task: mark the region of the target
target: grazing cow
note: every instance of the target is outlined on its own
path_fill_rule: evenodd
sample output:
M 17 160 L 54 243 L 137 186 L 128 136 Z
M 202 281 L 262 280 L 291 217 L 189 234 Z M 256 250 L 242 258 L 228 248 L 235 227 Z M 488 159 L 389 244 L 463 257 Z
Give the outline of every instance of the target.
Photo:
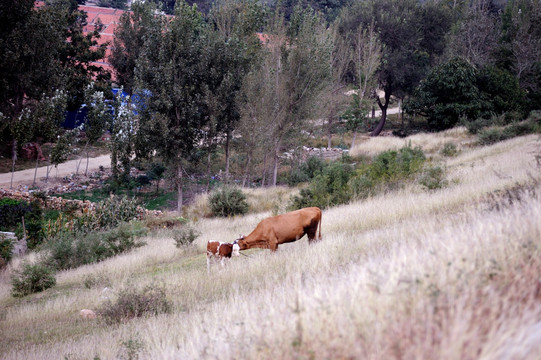
M 232 243 L 227 243 L 216 241 L 208 241 L 207 246 L 207 272 L 210 273 L 210 262 L 212 258 L 221 260 L 220 261 L 223 268 L 224 264 L 225 259 L 229 259 L 233 256 L 239 256 L 239 245 L 235 243 L 231 244 Z
M 316 240 L 316 233 L 319 225 L 319 234 L 317 240 L 321 240 L 321 223 L 322 211 L 317 207 L 309 207 L 284 214 L 264 219 L 257 226 L 248 236 L 242 236 L 234 242 L 238 244 L 241 250 L 253 248 L 267 248 L 275 252 L 280 244 L 291 242 L 298 240 L 307 234 L 309 242 Z

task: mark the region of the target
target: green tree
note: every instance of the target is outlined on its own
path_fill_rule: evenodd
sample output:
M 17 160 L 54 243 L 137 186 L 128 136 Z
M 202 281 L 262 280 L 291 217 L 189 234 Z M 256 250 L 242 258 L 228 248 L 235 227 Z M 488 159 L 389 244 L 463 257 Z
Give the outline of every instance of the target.
M 240 90 L 245 76 L 254 60 L 261 43 L 255 34 L 263 22 L 264 9 L 254 0 L 220 0 L 211 10 L 209 16 L 211 23 L 217 31 L 213 32 L 213 36 L 209 37 L 209 50 L 212 55 L 210 59 L 207 90 L 206 97 L 211 116 L 208 128 L 208 139 L 210 140 L 209 155 L 216 135 L 225 135 L 225 141 L 224 146 L 226 162 L 225 167 L 225 179 L 229 178 L 230 156 L 230 145 L 233 133 L 240 119 L 240 113 L 237 101 L 237 96 Z
M 86 152 L 87 161 L 86 165 L 85 174 L 86 177 L 88 171 L 89 157 L 89 145 L 93 145 L 96 144 L 106 130 L 108 124 L 112 123 L 111 116 L 112 118 L 111 110 L 105 100 L 105 96 L 103 92 L 95 89 L 92 82 L 86 89 L 85 94 L 87 113 L 84 124 L 84 129 L 86 141 L 83 153 Z M 78 172 L 80 161 L 77 168 L 77 172 Z
M 132 158 L 135 154 L 136 138 L 136 116 L 129 96 L 124 96 L 121 87 L 115 97 L 113 104 L 113 115 L 111 119 L 111 123 L 108 124 L 111 130 L 111 137 L 109 145 L 111 152 L 111 164 L 113 179 L 118 183 L 122 182 L 127 183 L 129 179 L 130 175 Z
M 312 9 L 304 9 L 299 6 L 291 16 L 290 22 L 286 24 L 284 14 L 277 12 L 272 20 L 267 32 L 269 39 L 266 46 L 260 77 L 264 83 L 261 101 L 265 106 L 264 110 L 265 116 L 269 121 L 266 126 L 271 132 L 273 169 L 272 186 L 276 185 L 280 154 L 288 136 L 298 135 L 307 118 L 311 115 L 315 103 L 330 80 L 329 60 L 329 54 L 332 50 L 331 32 L 325 27 L 325 23 L 318 14 L 314 13 Z
M 182 211 L 183 193 L 183 183 L 185 163 L 192 155 L 202 135 L 201 131 L 206 124 L 208 111 L 205 99 L 207 68 L 210 55 L 206 51 L 208 29 L 201 15 L 195 7 L 190 7 L 184 2 L 178 2 L 175 15 L 160 32 L 156 32 L 147 38 L 142 54 L 138 59 L 136 73 L 138 88 L 146 92 L 139 111 L 140 119 L 138 133 L 138 144 L 142 150 L 141 155 L 155 149 L 168 165 L 176 167 L 176 179 L 178 195 L 178 211 Z
M 106 44 L 98 46 L 96 40 L 99 35 L 97 31 L 84 35 L 83 30 L 86 25 L 86 13 L 78 10 L 76 1 L 63 0 L 49 1 L 40 7 L 34 7 L 34 1 L 10 1 L 0 2 L 0 111 L 3 115 L 0 127 L 0 137 L 4 143 L 12 143 L 12 157 L 15 162 L 18 147 L 24 145 L 24 141 L 34 140 L 41 132 L 28 132 L 23 139 L 14 137 L 25 124 L 16 124 L 19 120 L 23 121 L 30 113 L 36 114 L 41 111 L 38 107 L 41 99 L 54 96 L 56 90 L 64 90 L 68 95 L 70 104 L 76 108 L 82 100 L 82 93 L 88 82 L 93 78 L 106 86 L 108 74 L 91 63 L 104 57 Z
M 122 86 L 129 95 L 133 94 L 135 83 L 135 77 L 134 73 L 137 60 L 141 53 L 146 38 L 148 38 L 152 32 L 160 31 L 162 27 L 161 21 L 162 17 L 154 15 L 155 7 L 151 2 L 134 2 L 131 7 L 131 11 L 126 11 L 120 16 L 119 24 L 114 33 L 113 48 L 109 60 L 114 69 L 117 84 Z
M 500 48 L 496 60 L 498 67 L 508 71 L 515 75 L 518 79 L 521 87 L 526 90 L 531 109 L 538 109 L 541 105 L 541 3 L 534 1 L 522 0 L 508 1 L 502 15 L 502 28 L 500 42 Z
M 368 28 L 373 23 L 379 38 L 383 45 L 382 60 L 377 72 L 378 85 L 384 92 L 383 101 L 372 92 L 382 114 L 378 124 L 370 134 L 375 137 L 382 131 L 386 121 L 387 111 L 391 95 L 403 99 L 412 92 L 444 49 L 444 41 L 451 24 L 451 18 L 449 12 L 443 7 L 431 2 L 422 5 L 416 0 L 372 0 L 364 2 L 359 2 L 344 11 L 341 17 L 341 28 L 343 33 L 358 29 L 361 24 L 363 28 Z
M 461 58 L 455 58 L 448 62 L 434 68 L 426 79 L 422 81 L 415 93 L 413 99 L 404 105 L 407 112 L 420 114 L 427 117 L 428 125 L 435 130 L 443 130 L 454 126 L 463 117 L 473 120 L 487 113 L 490 109 L 490 103 L 483 98 L 477 84 L 477 71 L 473 65 Z

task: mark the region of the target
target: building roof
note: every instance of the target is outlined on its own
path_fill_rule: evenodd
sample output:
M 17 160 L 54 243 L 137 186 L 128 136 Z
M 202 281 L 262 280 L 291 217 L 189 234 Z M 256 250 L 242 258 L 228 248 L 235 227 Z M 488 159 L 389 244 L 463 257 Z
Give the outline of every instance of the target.
M 103 25 L 103 28 L 100 32 L 100 39 L 96 42 L 100 45 L 106 42 L 109 42 L 106 52 L 105 58 L 98 62 L 93 63 L 111 72 L 113 79 L 115 78 L 113 68 L 109 63 L 108 59 L 111 54 L 114 36 L 114 32 L 120 22 L 120 17 L 126 11 L 122 10 L 102 7 L 81 5 L 79 9 L 86 12 L 88 16 L 87 19 L 87 24 L 84 29 L 85 33 L 93 30 L 99 19 Z

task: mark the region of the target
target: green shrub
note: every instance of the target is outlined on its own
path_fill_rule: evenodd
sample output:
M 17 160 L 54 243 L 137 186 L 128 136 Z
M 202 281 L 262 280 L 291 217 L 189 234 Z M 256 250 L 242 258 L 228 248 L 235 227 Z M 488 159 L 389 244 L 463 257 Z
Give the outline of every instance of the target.
M 302 189 L 299 195 L 293 196 L 290 200 L 289 209 L 297 209 L 310 206 L 317 206 L 321 208 L 325 208 L 336 205 L 346 203 L 350 200 L 352 194 L 348 184 L 349 180 L 354 173 L 351 166 L 342 162 L 334 162 L 325 167 L 322 173 L 314 178 L 307 189 Z
M 506 140 L 511 138 L 541 131 L 541 124 L 537 122 L 530 120 L 514 123 L 503 128 L 489 128 L 482 130 L 478 133 L 479 143 L 482 145 L 488 145 L 493 144 L 500 141 Z
M 7 239 L 2 235 L 0 235 L 0 269 L 10 261 L 12 257 L 13 253 L 13 243 L 11 239 Z
M 95 210 L 76 218 L 74 224 L 74 231 L 78 232 L 87 233 L 93 231 L 103 230 L 112 228 L 123 222 L 127 222 L 136 218 L 139 213 L 137 201 L 133 199 L 123 196 L 110 196 L 109 198 L 97 203 Z
M 209 198 L 209 205 L 215 217 L 216 216 L 225 217 L 237 215 L 243 215 L 248 212 L 249 206 L 246 200 L 246 196 L 239 188 L 225 187 L 217 190 L 212 193 Z
M 482 130 L 478 133 L 479 143 L 482 145 L 489 145 L 504 140 L 503 130 L 496 128 L 490 128 L 488 129 Z
M 478 118 L 474 120 L 468 120 L 464 117 L 461 122 L 467 129 L 471 134 L 476 134 L 483 130 L 485 128 L 494 125 L 494 120 L 490 118 Z
M 184 246 L 191 245 L 195 241 L 200 234 L 196 229 L 191 226 L 185 226 L 181 228 L 173 230 L 173 238 L 175 242 L 175 245 L 178 249 Z
M 62 232 L 48 241 L 46 246 L 49 255 L 47 259 L 47 263 L 56 269 L 61 270 L 75 268 L 87 264 L 102 261 L 108 258 L 141 246 L 146 245 L 135 238 L 145 235 L 147 231 L 140 222 L 133 222 L 131 223 L 124 223 L 115 228 L 108 231 L 94 232 L 86 234 L 75 234 L 67 232 Z
M 378 155 L 369 166 L 361 170 L 360 174 L 368 177 L 374 184 L 379 183 L 386 183 L 390 185 L 394 184 L 402 180 L 407 178 L 421 169 L 425 158 L 423 151 L 420 147 L 412 148 L 410 146 L 406 146 L 397 151 L 393 150 L 386 151 Z
M 349 184 L 354 198 L 359 199 L 363 199 L 375 194 L 374 183 L 368 176 L 364 175 L 358 175 L 360 176 L 355 176 L 351 179 Z
M 452 142 L 446 142 L 440 152 L 443 156 L 449 157 L 453 157 L 457 155 L 458 153 L 458 149 L 456 144 Z
M 29 219 L 28 222 L 25 218 L 26 239 L 28 248 L 32 250 L 38 247 L 42 243 L 45 238 L 45 233 L 43 230 L 43 223 L 41 219 Z M 18 239 L 22 239 L 24 236 L 22 223 L 20 223 L 15 230 L 15 234 Z
M 311 156 L 303 163 L 299 166 L 292 169 L 288 177 L 287 182 L 289 186 L 293 186 L 303 182 L 311 181 L 314 177 L 322 172 L 326 165 L 325 161 L 319 157 L 315 156 Z
M 439 189 L 444 187 L 448 183 L 445 179 L 445 173 L 444 169 L 440 166 L 429 166 L 423 170 L 423 172 L 419 181 L 426 189 L 431 190 Z
M 346 203 L 355 198 L 364 198 L 375 193 L 379 188 L 394 188 L 402 181 L 421 171 L 425 158 L 424 153 L 420 147 L 405 146 L 399 150 L 386 151 L 376 156 L 371 163 L 363 164 L 355 172 L 350 165 L 343 162 L 346 158 L 340 162 L 334 162 L 323 168 L 322 173 L 318 175 L 312 180 L 307 188 L 300 191 L 299 195 L 293 196 L 290 200 L 288 209 L 297 209 L 309 206 L 317 206 L 323 208 Z
M 105 320 L 109 324 L 117 323 L 137 317 L 156 315 L 163 313 L 167 313 L 171 311 L 172 306 L 171 302 L 167 299 L 165 288 L 161 286 L 150 285 L 140 290 L 130 287 L 121 291 L 116 301 L 107 301 L 98 312 Z
M 30 204 L 26 201 L 7 198 L 2 198 L 0 201 L 0 231 L 14 231 L 19 224 L 20 224 L 23 216 L 27 220 L 32 219 L 41 215 L 39 212 L 39 206 L 36 204 Z
M 33 293 L 40 292 L 53 286 L 57 283 L 52 269 L 42 264 L 38 263 L 34 264 L 27 263 L 23 265 L 21 270 L 14 273 L 11 279 L 12 287 L 12 295 L 15 297 L 22 297 Z

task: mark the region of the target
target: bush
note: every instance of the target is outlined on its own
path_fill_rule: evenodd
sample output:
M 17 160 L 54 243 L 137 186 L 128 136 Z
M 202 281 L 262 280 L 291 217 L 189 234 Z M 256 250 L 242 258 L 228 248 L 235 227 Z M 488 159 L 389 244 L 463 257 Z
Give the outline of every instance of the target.
M 349 164 L 345 164 L 341 162 L 335 162 L 324 168 L 322 173 L 314 178 L 307 189 L 302 189 L 299 195 L 291 197 L 289 209 L 298 209 L 303 207 L 314 206 L 325 208 L 336 205 L 346 203 L 351 199 L 351 193 L 348 182 L 353 174 L 353 170 Z
M 11 279 L 12 287 L 12 295 L 15 297 L 22 297 L 33 293 L 40 292 L 53 286 L 56 284 L 56 280 L 54 276 L 54 271 L 45 265 L 39 263 L 33 264 L 28 263 L 23 265 L 22 269 L 14 274 Z
M 8 239 L 4 237 L 4 236 L 0 234 L 0 269 L 10 261 L 12 257 L 13 253 L 13 243 L 11 239 Z
M 368 176 L 364 175 L 359 175 L 361 176 L 356 176 L 351 179 L 350 183 L 350 187 L 354 198 L 358 199 L 362 199 L 366 198 L 375 193 L 374 183 Z
M 102 261 L 108 258 L 141 246 L 146 245 L 135 238 L 145 235 L 147 230 L 139 222 L 131 223 L 124 223 L 114 229 L 107 231 L 96 232 L 85 234 L 74 234 L 66 232 L 60 233 L 46 244 L 49 255 L 47 262 L 49 265 L 58 270 L 74 268 L 87 264 Z
M 109 324 L 116 323 L 138 317 L 153 315 L 157 315 L 161 313 L 167 313 L 171 311 L 172 306 L 171 302 L 167 300 L 165 289 L 164 287 L 150 285 L 141 290 L 133 288 L 128 288 L 121 291 L 119 296 L 115 302 L 107 301 L 98 312 L 105 320 Z
M 457 145 L 455 143 L 451 142 L 446 142 L 440 152 L 443 156 L 449 157 L 453 157 L 457 155 L 458 153 Z
M 209 199 L 209 205 L 215 217 L 216 216 L 225 217 L 237 215 L 243 215 L 248 212 L 249 206 L 246 200 L 246 196 L 239 188 L 224 187 L 212 193 Z
M 175 242 L 176 248 L 180 248 L 184 246 L 192 244 L 200 234 L 196 229 L 191 226 L 185 226 L 184 228 L 178 229 L 173 230 L 173 238 Z
M 447 181 L 443 178 L 445 177 L 445 173 L 444 169 L 440 166 L 431 166 L 424 169 L 423 173 L 419 181 L 425 188 L 429 190 L 433 190 L 442 188 L 447 185 Z
M 321 208 L 347 203 L 354 198 L 364 198 L 376 192 L 378 186 L 389 188 L 395 187 L 403 180 L 420 171 L 425 159 L 424 153 L 420 147 L 406 146 L 397 151 L 393 150 L 384 152 L 375 157 L 371 163 L 362 165 L 355 173 L 350 165 L 340 162 L 332 163 L 323 169 L 322 173 L 314 178 L 310 183 L 309 187 L 301 190 L 300 194 L 291 198 L 288 208 L 295 209 L 310 206 L 317 206 Z
M 110 229 L 123 222 L 127 222 L 136 218 L 139 213 L 137 201 L 124 196 L 110 196 L 109 198 L 97 203 L 95 210 L 76 218 L 74 222 L 74 231 L 79 232 L 86 233 L 94 231 Z
M 22 217 L 29 218 L 28 214 L 30 214 L 35 210 L 35 206 L 30 205 L 28 202 L 22 200 L 18 200 L 7 198 L 2 198 L 0 201 L 0 230 L 5 231 L 14 231 L 21 222 Z
M 327 164 L 320 158 L 315 156 L 311 156 L 303 163 L 298 167 L 292 169 L 290 174 L 287 180 L 288 186 L 293 186 L 303 182 L 311 181 L 316 175 L 321 173 Z
M 494 119 L 484 118 L 479 118 L 470 121 L 464 118 L 463 118 L 461 122 L 467 129 L 471 134 L 476 134 L 483 130 L 485 128 L 494 125 Z
M 482 130 L 478 133 L 479 143 L 482 145 L 488 145 L 493 144 L 500 141 L 506 140 L 511 138 L 541 131 L 541 123 L 535 121 L 530 118 L 528 120 L 512 124 L 506 127 L 502 128 L 489 128 Z
M 419 171 L 422 167 L 425 157 L 421 147 L 411 148 L 411 146 L 406 146 L 397 151 L 393 150 L 386 151 L 376 156 L 370 166 L 363 169 L 361 169 L 360 176 L 367 176 L 374 184 L 379 183 L 386 183 L 389 185 L 393 185 L 402 180 Z

